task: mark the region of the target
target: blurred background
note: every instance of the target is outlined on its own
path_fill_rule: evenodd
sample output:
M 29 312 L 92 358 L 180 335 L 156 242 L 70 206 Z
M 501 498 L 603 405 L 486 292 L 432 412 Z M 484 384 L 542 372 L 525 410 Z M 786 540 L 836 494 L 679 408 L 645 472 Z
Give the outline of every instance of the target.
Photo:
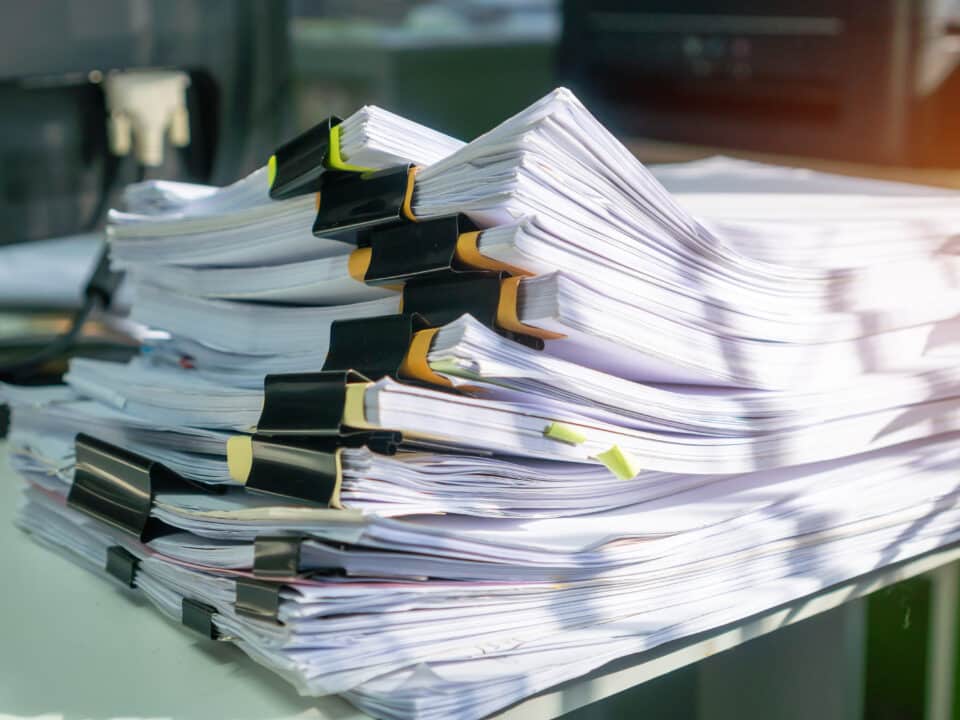
M 672 162 L 720 153 L 840 172 L 960 187 L 960 0 L 288 0 L 33 0 L 0 4 L 0 380 L 55 381 L 69 352 L 120 358 L 134 347 L 137 331 L 123 320 L 123 285 L 97 269 L 106 209 L 119 203 L 122 186 L 145 177 L 224 185 L 263 165 L 275 146 L 332 114 L 345 116 L 364 104 L 377 104 L 467 141 L 559 85 L 568 85 L 644 162 Z M 874 596 L 852 624 L 835 613 L 797 625 L 777 641 L 755 642 L 637 689 L 609 705 L 609 717 L 627 717 L 642 706 L 650 717 L 911 718 L 924 716 L 931 581 L 919 578 Z
M 960 167 L 960 71 L 960 0 L 476 0 L 34 0 L 0 7 L 0 244 L 64 236 L 97 227 L 121 186 L 142 176 L 225 184 L 260 166 L 276 144 L 333 113 L 345 116 L 363 104 L 377 104 L 458 137 L 469 140 L 561 83 L 572 88 L 605 123 L 642 153 L 680 158 L 714 149 L 815 158 L 901 169 Z M 113 76 L 138 70 L 184 74 L 185 104 L 179 137 L 160 137 L 156 152 L 116 141 L 124 129 L 111 124 L 111 107 L 123 89 Z

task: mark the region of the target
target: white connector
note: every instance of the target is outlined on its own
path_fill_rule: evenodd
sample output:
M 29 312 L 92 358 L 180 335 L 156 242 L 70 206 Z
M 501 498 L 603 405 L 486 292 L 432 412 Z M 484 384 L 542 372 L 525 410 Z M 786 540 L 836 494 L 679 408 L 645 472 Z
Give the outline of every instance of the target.
M 132 148 L 138 161 L 146 166 L 155 167 L 163 163 L 164 138 L 168 133 L 172 146 L 183 147 L 190 143 L 189 120 L 186 99 L 186 90 L 190 83 L 188 75 L 177 71 L 147 71 L 134 70 L 110 72 L 103 80 L 106 103 L 109 114 L 109 140 L 111 152 L 117 155 L 128 155 Z

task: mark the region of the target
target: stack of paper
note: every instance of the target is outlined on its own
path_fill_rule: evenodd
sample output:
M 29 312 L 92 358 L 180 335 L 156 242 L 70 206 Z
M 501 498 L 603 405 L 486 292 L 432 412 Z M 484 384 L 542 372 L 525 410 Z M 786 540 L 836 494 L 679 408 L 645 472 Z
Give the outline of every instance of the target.
M 947 192 L 719 160 L 647 170 L 567 90 L 558 90 L 470 143 L 462 144 L 373 107 L 318 127 L 278 149 L 265 168 L 225 189 L 156 182 L 128 188 L 125 210 L 111 212 L 112 259 L 135 279 L 134 319 L 154 329 L 138 357 L 125 364 L 76 359 L 60 388 L 3 390 L 13 408 L 12 461 L 28 483 L 19 523 L 40 541 L 143 592 L 163 613 L 211 637 L 228 638 L 307 694 L 338 693 L 378 718 L 479 718 L 616 659 L 729 623 L 960 539 L 960 277 L 951 239 L 960 233 L 960 204 Z

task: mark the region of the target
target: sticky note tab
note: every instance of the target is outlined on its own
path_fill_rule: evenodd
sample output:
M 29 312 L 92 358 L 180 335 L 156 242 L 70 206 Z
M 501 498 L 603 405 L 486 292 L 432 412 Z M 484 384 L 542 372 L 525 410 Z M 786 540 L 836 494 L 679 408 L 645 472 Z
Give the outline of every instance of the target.
M 642 469 L 637 459 L 627 452 L 621 449 L 618 445 L 614 445 L 608 450 L 598 454 L 594 457 L 603 464 L 619 479 L 628 480 L 634 478 Z
M 544 436 L 555 440 L 573 445 L 578 445 L 584 443 L 588 438 L 572 426 L 557 422 L 553 422 L 544 429 Z
M 267 167 L 268 177 L 268 188 L 272 188 L 275 182 L 277 173 L 277 162 L 276 155 L 271 155 L 268 161 Z
M 253 453 L 252 438 L 247 435 L 239 435 L 228 438 L 226 449 L 227 453 L 228 471 L 231 478 L 242 484 L 246 484 L 252 469 L 253 461 Z
M 460 363 L 453 359 L 443 359 L 435 361 L 430 361 L 430 368 L 436 372 L 457 377 L 478 380 L 483 380 L 482 376 L 470 370 L 463 367 Z

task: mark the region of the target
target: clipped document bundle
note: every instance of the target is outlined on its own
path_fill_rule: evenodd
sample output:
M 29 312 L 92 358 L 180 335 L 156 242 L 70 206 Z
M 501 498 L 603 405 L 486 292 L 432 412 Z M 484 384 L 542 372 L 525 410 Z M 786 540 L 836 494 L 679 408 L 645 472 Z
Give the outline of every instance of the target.
M 960 539 L 960 278 L 953 240 L 960 232 L 960 205 L 950 192 L 723 159 L 646 169 L 567 90 L 559 89 L 467 144 L 373 107 L 326 121 L 280 147 L 261 169 L 225 188 L 153 181 L 129 187 L 108 228 L 112 263 L 130 274 L 135 296 L 130 317 L 151 329 L 139 355 L 125 364 L 76 358 L 58 388 L 2 388 L 13 410 L 9 456 L 26 484 L 18 524 L 40 542 L 144 595 L 164 614 L 209 638 L 229 640 L 307 695 L 340 694 L 375 718 L 479 719 L 608 663 L 726 625 Z

